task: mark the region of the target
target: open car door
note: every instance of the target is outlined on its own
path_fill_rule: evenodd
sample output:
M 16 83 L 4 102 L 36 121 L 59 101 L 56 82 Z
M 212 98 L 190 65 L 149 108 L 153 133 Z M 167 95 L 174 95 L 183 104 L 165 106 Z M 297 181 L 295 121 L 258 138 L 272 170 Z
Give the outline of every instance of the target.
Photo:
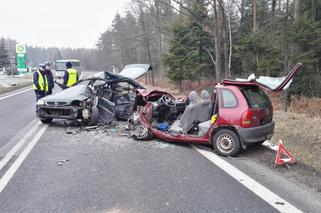
M 148 72 L 149 70 L 153 70 L 152 69 L 151 65 L 147 64 L 129 64 L 128 66 L 127 64 L 119 74 L 120 75 L 134 80 L 142 76 Z
M 239 85 L 257 85 L 262 88 L 272 92 L 278 92 L 289 87 L 295 74 L 302 68 L 302 63 L 297 63 L 293 68 L 288 74 L 287 76 L 280 77 L 276 77 L 260 76 L 259 78 L 255 79 L 247 79 L 227 80 L 223 79 L 222 83 L 228 85 L 228 84 Z
M 108 82 L 100 77 L 96 77 L 91 80 L 91 90 L 94 91 L 95 95 L 94 105 L 93 109 L 97 110 L 98 117 L 105 123 L 109 123 L 114 120 L 115 114 L 115 105 L 114 103 L 110 101 L 111 95 L 112 97 L 113 92 L 110 88 Z
M 105 96 L 102 96 L 98 98 L 97 108 L 99 113 L 99 117 L 103 122 L 108 124 L 114 120 L 116 108 L 115 104 L 106 98 Z

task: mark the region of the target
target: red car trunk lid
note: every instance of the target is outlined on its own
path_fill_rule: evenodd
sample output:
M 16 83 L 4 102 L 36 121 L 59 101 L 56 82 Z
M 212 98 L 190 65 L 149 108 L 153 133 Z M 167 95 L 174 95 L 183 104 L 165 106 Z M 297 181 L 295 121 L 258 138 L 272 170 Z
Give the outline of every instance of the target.
M 254 127 L 264 125 L 271 122 L 272 120 L 273 115 L 273 111 L 272 104 L 269 98 L 261 89 L 256 86 L 249 86 L 245 87 L 241 87 L 241 90 L 248 104 L 249 108 L 249 110 L 245 111 L 242 116 L 241 125 L 241 126 L 246 128 L 250 127 Z

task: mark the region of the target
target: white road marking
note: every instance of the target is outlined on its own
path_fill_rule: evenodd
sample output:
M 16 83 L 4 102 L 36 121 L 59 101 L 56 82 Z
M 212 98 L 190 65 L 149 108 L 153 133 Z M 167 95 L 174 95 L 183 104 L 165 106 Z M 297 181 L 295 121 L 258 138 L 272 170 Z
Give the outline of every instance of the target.
M 32 140 L 22 152 L 12 165 L 2 177 L 0 180 L 0 194 L 14 175 L 25 159 L 31 151 L 45 131 L 47 129 L 48 125 L 46 124 L 41 127 L 39 131 Z
M 39 120 L 23 137 L 14 147 L 10 150 L 0 162 L 0 170 L 5 166 L 16 153 L 16 152 L 20 150 L 20 149 L 28 140 L 39 127 L 41 124 L 41 122 Z
M 196 146 L 192 146 L 193 148 L 209 160 L 228 174 L 254 193 L 259 197 L 279 211 L 285 213 L 298 213 L 303 212 L 297 208 L 271 191 L 244 173 L 242 172 L 220 157 L 212 152 L 200 148 Z
M 25 92 L 34 89 L 32 88 L 28 88 L 30 89 L 26 89 L 12 94 L 2 97 L 0 97 L 0 101 L 11 97 Z

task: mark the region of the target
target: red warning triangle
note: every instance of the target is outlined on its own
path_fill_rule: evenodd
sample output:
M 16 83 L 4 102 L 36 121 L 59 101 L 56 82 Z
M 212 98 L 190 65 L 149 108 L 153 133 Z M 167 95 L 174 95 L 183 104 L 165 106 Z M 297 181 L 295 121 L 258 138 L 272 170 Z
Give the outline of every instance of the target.
M 294 157 L 290 154 L 288 150 L 286 150 L 282 144 L 283 143 L 279 143 L 278 146 L 277 154 L 276 155 L 275 164 L 278 165 L 282 165 L 286 163 L 295 163 L 296 161 Z M 281 155 L 286 156 L 286 158 L 281 158 Z

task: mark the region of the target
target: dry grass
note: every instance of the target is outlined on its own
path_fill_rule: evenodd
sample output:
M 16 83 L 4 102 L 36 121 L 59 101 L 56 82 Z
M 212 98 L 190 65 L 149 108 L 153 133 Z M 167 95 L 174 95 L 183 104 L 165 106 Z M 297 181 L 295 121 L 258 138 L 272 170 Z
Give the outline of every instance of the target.
M 290 105 L 288 108 L 289 112 L 304 114 L 308 116 L 312 117 L 316 116 L 321 117 L 321 98 L 311 98 L 295 96 L 292 96 Z M 280 94 L 276 94 L 269 94 L 270 97 L 272 101 L 274 109 L 277 110 L 283 110 L 283 104 L 282 99 Z
M 302 113 L 307 114 L 313 116 L 321 116 L 321 99 L 319 98 L 315 98 L 297 97 L 293 97 L 291 101 L 290 111 L 298 113 Z
M 296 157 L 298 161 L 307 165 L 321 172 L 321 157 L 320 153 L 321 149 L 321 117 L 316 116 L 314 117 L 307 116 L 306 114 L 289 112 L 287 113 L 280 111 L 274 111 L 274 120 L 276 124 L 274 135 L 271 141 L 272 143 L 277 144 L 281 139 L 287 149 Z

